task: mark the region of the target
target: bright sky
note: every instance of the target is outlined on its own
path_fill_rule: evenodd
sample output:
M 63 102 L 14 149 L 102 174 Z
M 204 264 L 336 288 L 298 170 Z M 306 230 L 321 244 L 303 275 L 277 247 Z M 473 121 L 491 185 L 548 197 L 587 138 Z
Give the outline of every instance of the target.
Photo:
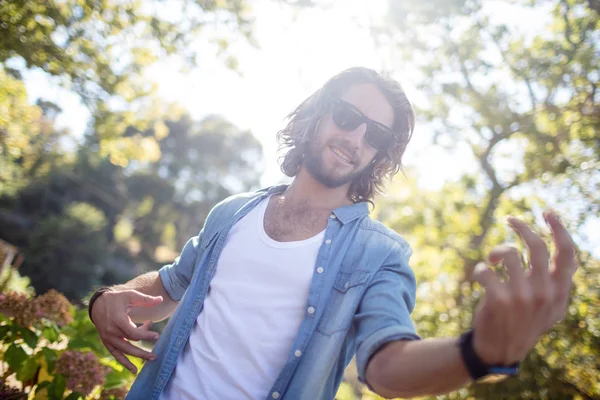
M 214 51 L 202 41 L 198 41 L 198 50 L 206 56 L 198 68 L 188 73 L 180 73 L 180 65 L 175 58 L 159 62 L 147 71 L 147 77 L 158 84 L 158 97 L 167 102 L 174 102 L 184 107 L 198 121 L 208 114 L 219 113 L 242 129 L 250 129 L 263 145 L 265 160 L 263 186 L 271 185 L 285 178 L 278 168 L 275 134 L 283 126 L 284 118 L 288 113 L 333 75 L 351 66 L 366 66 L 377 70 L 389 66 L 392 55 L 389 50 L 377 50 L 368 29 L 369 21 L 380 21 L 387 9 L 387 0 L 348 0 L 332 2 L 330 6 L 298 10 L 270 0 L 256 0 L 251 2 L 255 19 L 254 30 L 259 49 L 242 43 L 235 44 L 232 50 L 240 62 L 240 75 L 224 67 L 222 62 L 214 57 Z M 473 168 L 472 158 L 467 150 L 461 148 L 453 154 L 430 145 L 430 133 L 424 123 L 418 123 L 413 138 L 407 150 L 405 163 L 418 171 L 420 185 L 433 189 Z M 55 81 L 49 81 L 48 76 L 40 72 L 27 72 L 25 76 L 29 96 L 32 101 L 39 97 L 54 101 L 62 106 L 64 110 L 57 122 L 59 126 L 66 127 L 77 136 L 83 134 L 90 115 L 74 94 L 59 88 Z M 531 21 L 543 24 L 543 18 L 534 18 L 530 15 L 515 15 L 505 8 L 498 8 L 495 18 L 506 18 L 520 25 L 535 29 Z M 397 78 L 405 88 L 409 97 L 420 101 L 409 70 L 398 70 Z M 593 246 L 595 255 L 600 256 L 600 246 Z
M 246 44 L 235 44 L 231 51 L 240 61 L 240 75 L 224 67 L 222 62 L 213 56 L 214 50 L 202 42 L 198 42 L 198 49 L 208 56 L 200 62 L 200 67 L 188 73 L 181 73 L 179 60 L 171 59 L 157 63 L 147 71 L 147 77 L 158 83 L 158 98 L 181 105 L 197 120 L 210 113 L 221 114 L 242 129 L 250 129 L 263 145 L 265 160 L 265 173 L 262 180 L 263 185 L 269 185 L 286 178 L 280 173 L 277 161 L 277 145 L 274 134 L 283 126 L 284 118 L 288 113 L 332 76 L 350 66 L 365 66 L 379 70 L 388 63 L 389 54 L 376 49 L 367 26 L 369 21 L 379 21 L 386 12 L 388 0 L 370 0 L 367 7 L 363 0 L 345 0 L 324 8 L 320 7 L 300 10 L 269 0 L 252 1 L 253 16 L 255 15 L 255 36 L 260 48 L 254 48 Z M 416 131 L 406 156 L 406 164 L 417 166 L 424 186 L 435 188 L 452 176 L 459 176 L 468 166 L 455 162 L 449 154 L 437 148 L 424 151 L 428 141 L 428 134 L 421 125 Z M 77 136 L 83 134 L 90 115 L 75 95 L 49 82 L 48 76 L 40 72 L 29 72 L 25 74 L 30 100 L 42 97 L 62 105 L 64 112 L 58 117 L 57 125 L 67 128 Z M 410 79 L 400 79 L 410 98 L 416 94 Z
M 319 8 L 298 10 L 267 0 L 252 2 L 255 16 L 255 34 L 260 50 L 244 45 L 234 47 L 233 52 L 240 61 L 241 76 L 223 67 L 221 61 L 208 59 L 198 69 L 187 75 L 170 73 L 178 69 L 178 63 L 159 64 L 151 69 L 150 76 L 160 83 L 159 93 L 162 98 L 183 104 L 195 118 L 201 118 L 205 113 L 215 112 L 223 115 L 240 127 L 250 129 L 263 145 L 266 165 L 263 184 L 268 185 L 283 178 L 277 163 L 277 144 L 275 138 L 276 132 L 283 127 L 284 117 L 303 100 L 320 87 L 328 78 L 349 67 L 360 65 L 380 70 L 383 64 L 383 55 L 376 50 L 367 27 L 361 29 L 360 25 L 366 26 L 369 18 L 380 19 L 386 10 L 387 0 L 372 0 L 366 9 L 364 1 L 350 1 L 340 2 L 326 10 Z

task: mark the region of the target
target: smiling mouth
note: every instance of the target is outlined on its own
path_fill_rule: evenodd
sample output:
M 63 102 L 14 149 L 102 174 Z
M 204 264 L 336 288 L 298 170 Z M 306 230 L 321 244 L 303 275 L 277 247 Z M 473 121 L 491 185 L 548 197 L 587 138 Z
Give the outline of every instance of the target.
M 351 165 L 353 164 L 352 159 L 352 157 L 342 150 L 332 146 L 330 146 L 330 148 L 335 155 L 341 160 L 345 163 Z

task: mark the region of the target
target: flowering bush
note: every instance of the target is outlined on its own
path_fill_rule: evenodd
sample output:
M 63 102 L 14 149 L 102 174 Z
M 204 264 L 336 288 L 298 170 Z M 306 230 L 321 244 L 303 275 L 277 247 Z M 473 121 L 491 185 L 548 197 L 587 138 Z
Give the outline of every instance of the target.
M 78 399 L 91 399 L 114 400 L 123 399 L 134 377 L 130 372 L 114 361 L 100 341 L 95 328 L 88 317 L 86 308 L 77 309 L 59 292 L 51 290 L 42 296 L 32 297 L 14 292 L 0 293 L 0 355 L 2 362 L 0 380 L 0 398 L 23 399 L 73 400 Z
M 59 326 L 63 326 L 71 322 L 73 318 L 72 313 L 72 306 L 68 300 L 61 294 L 54 290 L 50 290 L 46 294 L 33 298 L 28 298 L 26 294 L 14 292 L 0 293 L 0 311 L 8 316 L 12 316 L 17 324 L 22 327 L 27 327 L 37 325 L 45 318 L 55 323 Z
M 89 351 L 85 353 L 78 351 L 67 350 L 60 356 L 56 362 L 56 372 L 65 375 L 66 379 L 66 387 L 67 389 L 87 395 L 98 385 L 103 385 L 106 375 L 110 372 L 109 368 L 100 363 L 97 356 L 93 352 Z

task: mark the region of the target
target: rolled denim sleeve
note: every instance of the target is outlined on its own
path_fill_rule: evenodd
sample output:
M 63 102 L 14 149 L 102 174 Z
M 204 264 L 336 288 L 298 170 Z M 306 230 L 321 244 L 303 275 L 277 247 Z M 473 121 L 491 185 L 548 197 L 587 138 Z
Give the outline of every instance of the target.
M 415 306 L 416 288 L 416 282 L 414 274 L 408 263 L 411 252 L 410 248 L 401 250 L 389 256 L 385 263 L 376 273 L 365 292 L 355 316 L 355 321 L 357 332 L 357 350 L 356 357 L 359 381 L 366 383 L 365 375 L 368 363 L 372 356 L 386 343 L 397 340 L 416 340 L 420 339 L 416 332 L 413 322 L 410 316 Z
M 176 301 L 180 301 L 191 281 L 197 259 L 200 253 L 200 246 L 202 235 L 202 230 L 198 236 L 192 237 L 185 245 L 179 256 L 173 263 L 162 267 L 159 271 L 160 278 L 165 289 L 171 298 Z

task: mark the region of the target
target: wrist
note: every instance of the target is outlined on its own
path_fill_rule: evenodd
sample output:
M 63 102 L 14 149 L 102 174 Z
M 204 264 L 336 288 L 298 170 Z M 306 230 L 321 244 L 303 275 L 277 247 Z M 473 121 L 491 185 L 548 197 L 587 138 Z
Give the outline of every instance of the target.
M 109 287 L 101 287 L 93 294 L 89 301 L 88 308 L 88 314 L 90 319 L 93 324 L 94 322 L 92 316 L 92 310 L 94 305 L 101 296 L 105 293 L 111 290 Z
M 519 362 L 513 363 L 509 365 L 505 365 L 498 363 L 488 363 L 483 360 L 474 348 L 474 330 L 469 330 L 461 335 L 459 341 L 459 345 L 462 358 L 469 374 L 473 380 L 478 380 L 484 377 L 493 376 L 493 379 L 502 378 L 509 376 L 517 375 L 518 373 Z

